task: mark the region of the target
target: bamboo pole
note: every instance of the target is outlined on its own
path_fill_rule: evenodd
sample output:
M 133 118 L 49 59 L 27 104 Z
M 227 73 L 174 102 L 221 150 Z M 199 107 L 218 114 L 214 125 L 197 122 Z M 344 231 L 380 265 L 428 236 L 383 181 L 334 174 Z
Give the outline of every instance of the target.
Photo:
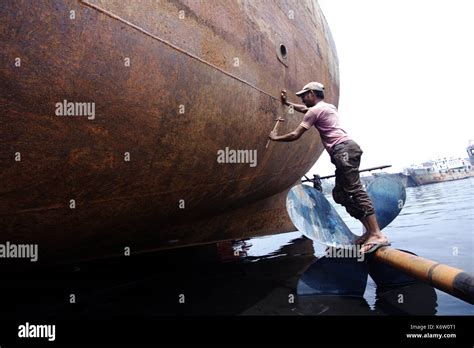
M 474 304 L 474 277 L 470 274 L 462 270 L 443 264 L 388 247 L 382 247 L 375 252 L 374 259 L 387 264 L 420 280 L 425 282 L 438 289 L 454 296 L 471 304 Z

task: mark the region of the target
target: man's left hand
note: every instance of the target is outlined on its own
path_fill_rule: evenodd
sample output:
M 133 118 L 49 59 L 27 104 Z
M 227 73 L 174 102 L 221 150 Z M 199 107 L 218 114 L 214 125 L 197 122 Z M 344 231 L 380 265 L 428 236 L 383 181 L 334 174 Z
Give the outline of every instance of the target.
M 269 139 L 274 140 L 276 140 L 277 135 L 277 131 L 275 130 L 273 130 L 269 135 Z

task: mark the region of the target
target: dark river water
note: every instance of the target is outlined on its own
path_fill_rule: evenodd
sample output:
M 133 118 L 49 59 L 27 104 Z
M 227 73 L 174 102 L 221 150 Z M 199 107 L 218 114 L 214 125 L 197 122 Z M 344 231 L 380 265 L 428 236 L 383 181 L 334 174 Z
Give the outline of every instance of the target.
M 31 320 L 137 318 L 145 319 L 165 316 L 186 315 L 293 315 L 301 316 L 316 315 L 363 316 L 412 315 L 474 315 L 474 306 L 391 270 L 380 268 L 369 261 L 355 264 L 341 259 L 329 260 L 323 257 L 326 247 L 314 243 L 296 231 L 272 236 L 224 242 L 102 261 L 96 261 L 54 270 L 18 274 L 14 272 L 4 273 L 1 288 L 2 319 Z M 474 182 L 474 178 L 407 189 L 406 205 L 397 219 L 384 230 L 394 247 L 474 273 L 473 253 L 474 245 L 474 208 L 473 204 Z M 349 217 L 339 206 L 337 208 L 355 234 L 362 230 L 360 224 Z
M 407 188 L 407 198 L 405 206 L 399 216 L 383 231 L 392 243 L 392 247 L 410 251 L 422 257 L 443 263 L 463 270 L 474 275 L 474 177 L 462 180 L 433 184 L 417 187 Z M 437 300 L 435 310 L 437 315 L 474 315 L 474 306 L 436 289 Z M 353 232 L 361 231 L 360 224 L 351 218 L 338 206 L 336 208 Z M 370 278 L 364 298 L 371 304 L 375 302 L 375 290 L 376 286 Z

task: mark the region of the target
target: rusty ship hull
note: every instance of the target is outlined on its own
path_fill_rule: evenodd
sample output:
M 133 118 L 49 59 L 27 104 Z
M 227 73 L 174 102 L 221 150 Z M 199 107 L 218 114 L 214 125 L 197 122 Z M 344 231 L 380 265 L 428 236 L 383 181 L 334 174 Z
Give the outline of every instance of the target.
M 121 255 L 127 247 L 132 253 L 295 230 L 285 210 L 285 196 L 288 189 L 311 168 L 323 151 L 321 140 L 314 129 L 294 143 L 272 143 L 265 147 L 276 117 L 283 116 L 286 120 L 279 128 L 280 133 L 292 130 L 302 121 L 302 114 L 289 113 L 279 100 L 280 89 L 286 88 L 291 94 L 309 81 L 320 81 L 326 85 L 326 101 L 338 105 L 339 85 L 337 54 L 325 19 L 316 1 L 306 0 L 244 1 L 225 0 L 221 1 L 47 1 L 35 2 L 10 0 L 0 3 L 0 82 L 1 147 L 0 200 L 0 239 L 14 243 L 38 243 L 41 260 L 69 260 Z M 256 163 L 219 163 L 218 152 L 227 149 L 256 151 Z M 94 106 L 94 117 L 58 115 L 58 103 L 87 103 Z
M 418 186 L 423 185 L 464 179 L 469 178 L 474 176 L 474 171 L 470 163 L 463 159 L 457 158 L 445 159 L 441 159 L 424 163 L 421 166 L 408 168 L 408 172 L 413 180 Z
M 423 185 L 457 180 L 466 179 L 474 176 L 474 170 L 468 169 L 455 169 L 446 171 L 438 172 L 430 172 L 415 170 L 411 171 L 411 176 L 418 186 Z

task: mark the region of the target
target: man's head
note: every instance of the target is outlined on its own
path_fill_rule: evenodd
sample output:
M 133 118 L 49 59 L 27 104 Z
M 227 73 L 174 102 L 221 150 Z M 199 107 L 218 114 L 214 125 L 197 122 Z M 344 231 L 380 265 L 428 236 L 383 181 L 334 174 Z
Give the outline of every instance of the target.
M 312 107 L 312 106 L 316 105 L 317 102 L 324 99 L 324 87 L 321 83 L 317 82 L 311 82 L 304 86 L 302 90 L 296 93 L 296 95 L 300 97 L 305 105 L 308 107 Z

